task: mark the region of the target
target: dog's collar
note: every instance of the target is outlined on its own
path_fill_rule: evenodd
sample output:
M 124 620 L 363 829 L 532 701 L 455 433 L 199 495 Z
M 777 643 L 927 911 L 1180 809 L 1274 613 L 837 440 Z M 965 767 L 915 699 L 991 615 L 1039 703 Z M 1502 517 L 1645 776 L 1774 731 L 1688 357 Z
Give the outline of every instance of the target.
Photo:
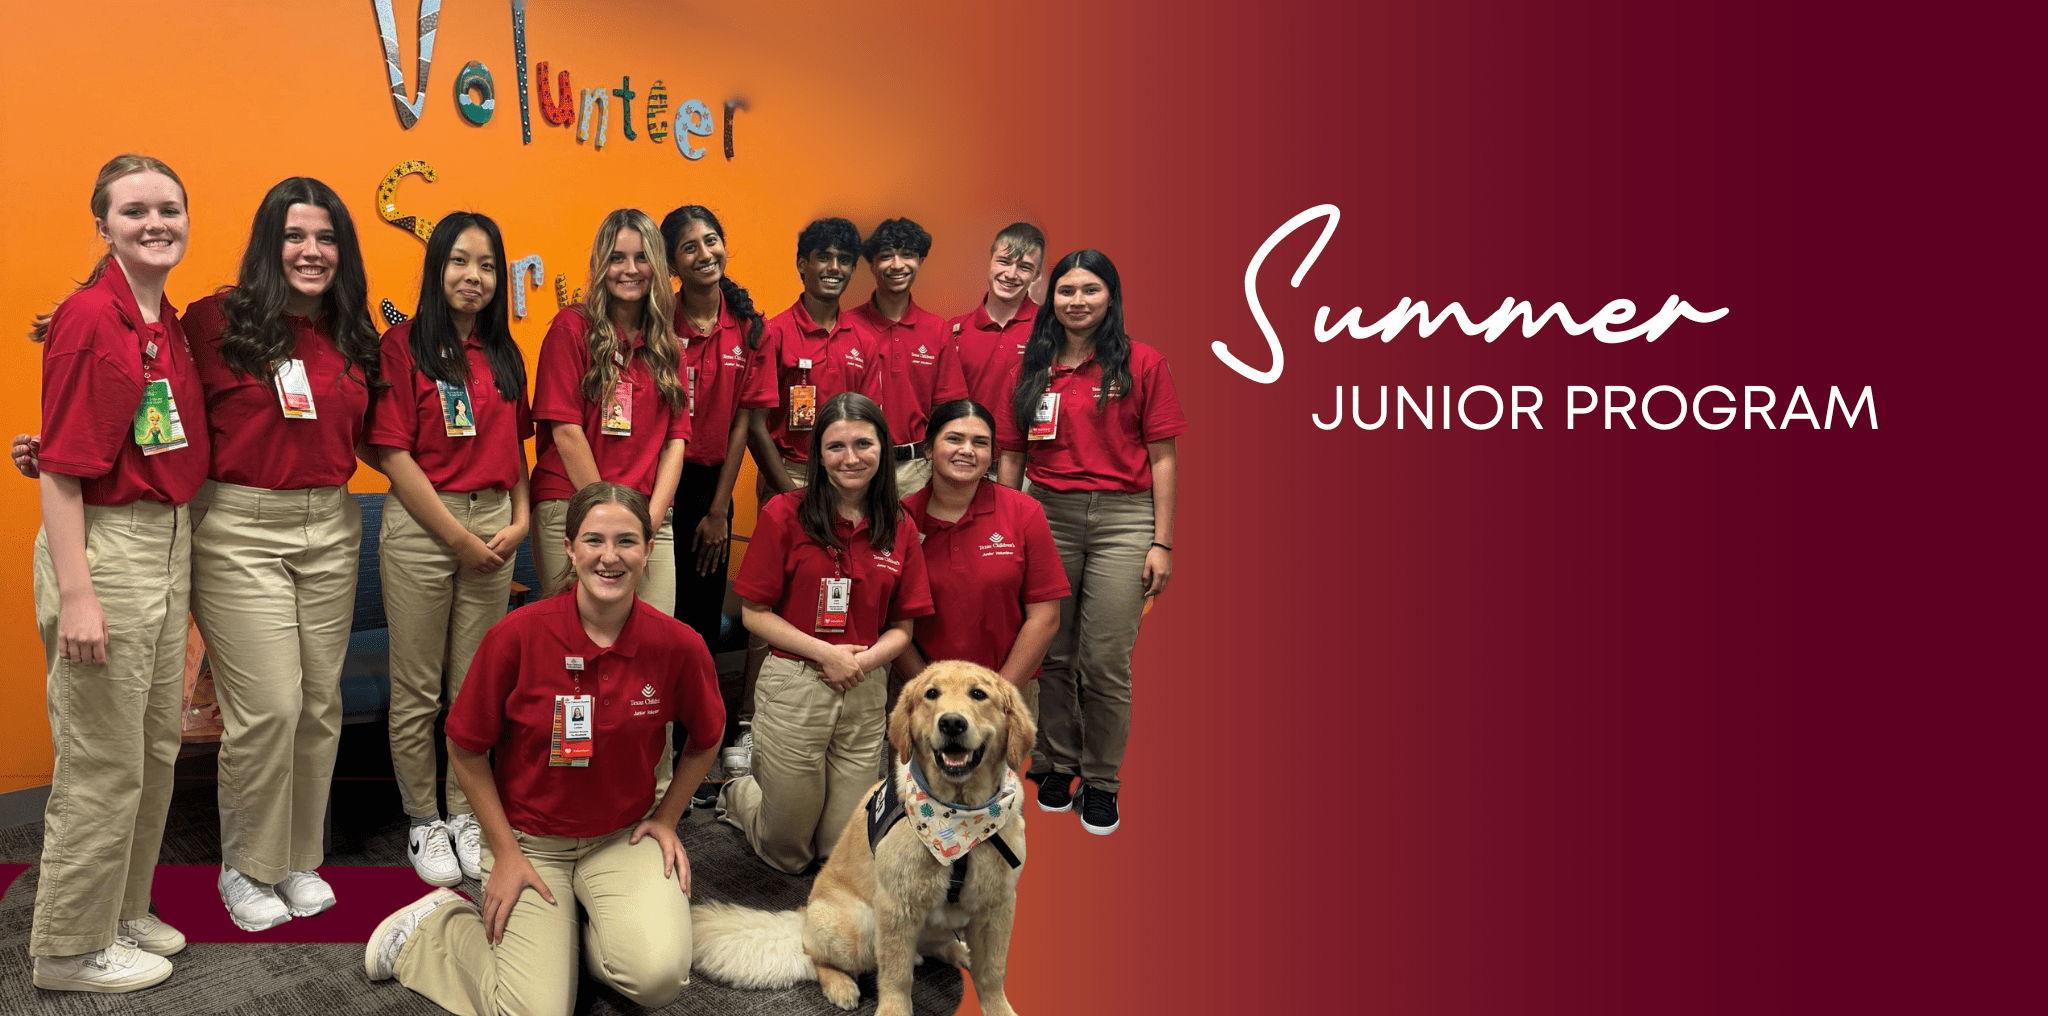
M 907 766 L 910 778 L 916 790 L 936 805 L 942 808 L 965 812 L 988 809 L 999 803 L 1006 793 L 1017 789 L 1018 783 L 1015 773 L 1005 763 L 1002 778 L 995 793 L 988 799 L 977 805 L 958 804 L 945 801 L 931 791 L 926 776 L 917 760 L 913 759 L 899 766 Z
M 884 781 L 869 801 L 867 825 L 871 853 L 889 829 L 908 817 L 920 840 L 940 863 L 950 865 L 947 903 L 958 903 L 973 848 L 985 842 L 994 848 L 1014 870 L 1023 862 L 996 832 L 1021 800 L 1020 784 L 1014 771 L 1005 766 L 998 792 L 987 801 L 972 807 L 944 802 L 932 795 L 915 761 L 898 764 L 894 778 Z

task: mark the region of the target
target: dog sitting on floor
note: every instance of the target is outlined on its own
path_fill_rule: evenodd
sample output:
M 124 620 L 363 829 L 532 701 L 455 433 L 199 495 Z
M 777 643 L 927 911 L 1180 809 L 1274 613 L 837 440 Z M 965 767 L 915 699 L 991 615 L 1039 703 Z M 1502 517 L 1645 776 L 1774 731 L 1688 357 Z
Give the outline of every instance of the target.
M 693 906 L 694 968 L 720 982 L 746 988 L 780 988 L 815 977 L 832 1003 L 851 1011 L 860 1001 L 854 974 L 878 969 L 879 1016 L 909 1016 L 913 966 L 926 954 L 969 969 L 985 1016 L 1015 1016 L 1004 994 L 1005 967 L 1026 838 L 1018 773 L 1027 766 L 1035 731 L 1018 691 L 992 671 L 971 663 L 941 660 L 906 685 L 888 723 L 888 738 L 899 760 L 893 779 L 877 786 L 845 828 L 802 909 L 775 914 L 716 902 Z

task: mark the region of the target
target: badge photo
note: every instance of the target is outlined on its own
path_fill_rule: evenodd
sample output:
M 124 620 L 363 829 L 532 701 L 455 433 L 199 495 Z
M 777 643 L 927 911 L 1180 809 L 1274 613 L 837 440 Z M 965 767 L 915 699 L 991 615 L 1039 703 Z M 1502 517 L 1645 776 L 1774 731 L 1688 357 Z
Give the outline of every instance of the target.
M 132 422 L 132 438 L 146 457 L 186 447 L 187 442 L 168 379 L 156 379 L 147 384 Z
M 293 358 L 279 363 L 276 369 L 276 386 L 281 409 L 287 419 L 317 419 L 317 410 L 311 389 L 310 378 L 303 359 Z
M 1058 411 L 1060 393 L 1048 391 L 1042 394 L 1033 416 L 1033 423 L 1027 436 L 1027 440 L 1049 440 L 1057 437 Z
M 443 411 L 445 435 L 449 437 L 473 437 L 476 432 L 473 403 L 464 385 L 441 381 L 435 381 Z
M 612 398 L 607 402 L 601 424 L 601 433 L 610 436 L 630 436 L 632 432 L 633 398 L 633 388 L 629 379 L 621 378 L 615 386 Z

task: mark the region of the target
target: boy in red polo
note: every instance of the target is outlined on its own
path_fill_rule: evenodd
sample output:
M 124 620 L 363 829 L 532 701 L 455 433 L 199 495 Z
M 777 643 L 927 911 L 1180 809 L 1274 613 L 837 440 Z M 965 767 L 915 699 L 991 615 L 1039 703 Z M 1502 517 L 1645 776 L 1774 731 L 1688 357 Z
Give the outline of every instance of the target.
M 788 309 L 768 321 L 750 373 L 749 388 L 741 403 L 743 408 L 769 410 L 754 417 L 749 441 L 761 478 L 762 498 L 802 486 L 815 414 L 827 399 L 844 391 L 865 392 L 876 351 L 876 340 L 850 315 L 841 315 L 839 301 L 851 280 L 862 244 L 857 226 L 842 217 L 811 221 L 798 235 L 796 263 L 804 292 Z
M 872 299 L 848 313 L 876 337 L 879 362 L 870 373 L 866 394 L 882 407 L 891 436 L 897 441 L 887 462 L 895 471 L 899 494 L 905 496 L 927 485 L 932 468 L 920 441 L 934 406 L 969 395 L 944 319 L 916 305 L 910 292 L 923 259 L 929 254 L 933 238 L 913 220 L 898 218 L 884 221 L 868 237 L 861 251 L 876 281 Z
M 1021 358 L 1035 321 L 1039 305 L 1028 296 L 1033 283 L 1039 280 L 1046 240 L 1041 230 L 1028 222 L 1014 222 L 996 234 L 990 252 L 987 293 L 979 307 L 950 321 L 950 336 L 969 397 L 998 415 L 1008 403 L 1008 393 L 1002 389 L 1005 379 Z

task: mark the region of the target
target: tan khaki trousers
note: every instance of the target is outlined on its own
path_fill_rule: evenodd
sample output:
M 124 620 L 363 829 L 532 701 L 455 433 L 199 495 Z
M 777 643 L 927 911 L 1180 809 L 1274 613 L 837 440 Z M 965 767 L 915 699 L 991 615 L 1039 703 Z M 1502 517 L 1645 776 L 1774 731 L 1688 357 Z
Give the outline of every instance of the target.
M 565 548 L 567 499 L 552 499 L 537 503 L 531 512 L 534 519 L 533 536 L 537 576 L 541 583 L 540 595 L 552 595 L 568 581 L 569 566 Z M 649 548 L 649 555 L 639 591 L 639 598 L 667 614 L 674 615 L 676 590 L 673 515 L 672 508 L 664 517 Z M 658 805 L 672 779 L 675 749 L 673 723 L 666 725 L 666 747 L 656 765 L 655 799 Z
M 39 530 L 33 546 L 33 583 L 38 625 L 45 648 L 48 714 L 55 756 L 28 952 L 36 956 L 71 956 L 113 945 L 119 920 L 141 918 L 149 912 L 151 883 L 165 827 L 180 736 L 192 528 L 186 508 L 141 501 L 127 506 L 85 506 L 87 564 L 109 630 L 105 664 L 93 666 L 61 660 L 57 633 L 61 603 L 46 534 Z
M 440 771 L 432 730 L 443 703 L 453 704 L 484 634 L 506 614 L 512 580 L 513 561 L 484 576 L 462 568 L 458 554 L 416 521 L 396 496 L 386 496 L 378 550 L 379 570 L 389 631 L 390 704 L 388 722 L 391 756 L 403 806 L 411 818 L 433 818 L 440 814 L 437 786 Z M 510 492 L 494 490 L 471 493 L 439 493 L 440 502 L 466 531 L 487 541 L 512 522 L 513 512 Z M 446 781 L 447 814 L 469 814 L 473 811 L 457 780 Z
M 470 907 L 450 905 L 433 910 L 401 949 L 395 967 L 399 982 L 458 1016 L 524 1015 L 567 1016 L 575 1005 L 580 950 L 588 950 L 606 982 L 639 1006 L 660 1007 L 674 1000 L 687 983 L 693 950 L 689 900 L 673 878 L 663 878 L 663 851 L 651 836 L 629 845 L 630 828 L 600 838 L 582 839 L 531 835 L 515 831 L 521 850 L 558 901 L 550 906 L 531 887 L 521 892 L 497 947 L 488 944 L 484 919 Z M 494 857 L 487 843 L 483 855 L 486 885 L 494 868 Z M 587 912 L 588 925 L 579 936 L 578 910 Z
M 1073 593 L 1061 601 L 1061 627 L 1050 646 L 1040 679 L 1040 746 L 1052 771 L 1079 776 L 1090 786 L 1113 792 L 1120 790 L 1119 772 L 1129 734 L 1132 690 L 1131 657 L 1144 608 L 1143 568 L 1154 530 L 1151 492 L 1078 491 L 1064 493 L 1037 487 L 1031 493 L 1041 501 Z
M 223 862 L 259 882 L 274 883 L 295 870 L 311 870 L 323 863 L 323 826 L 342 717 L 339 682 L 353 619 L 362 525 L 360 508 L 343 487 L 273 491 L 209 481 L 200 493 L 193 543 L 193 612 L 208 647 L 224 728 L 218 763 Z
M 802 872 L 811 861 L 828 857 L 841 831 L 876 780 L 877 757 L 883 741 L 887 667 L 872 669 L 855 689 L 841 694 L 826 685 L 816 664 L 772 655 L 764 662 L 756 687 L 756 710 L 752 727 L 754 744 L 751 775 L 730 782 L 721 799 L 721 818 L 741 829 L 759 856 L 772 867 L 792 874 Z
M 932 473 L 932 465 L 929 459 L 920 458 L 893 464 L 899 498 L 906 498 L 928 484 Z

